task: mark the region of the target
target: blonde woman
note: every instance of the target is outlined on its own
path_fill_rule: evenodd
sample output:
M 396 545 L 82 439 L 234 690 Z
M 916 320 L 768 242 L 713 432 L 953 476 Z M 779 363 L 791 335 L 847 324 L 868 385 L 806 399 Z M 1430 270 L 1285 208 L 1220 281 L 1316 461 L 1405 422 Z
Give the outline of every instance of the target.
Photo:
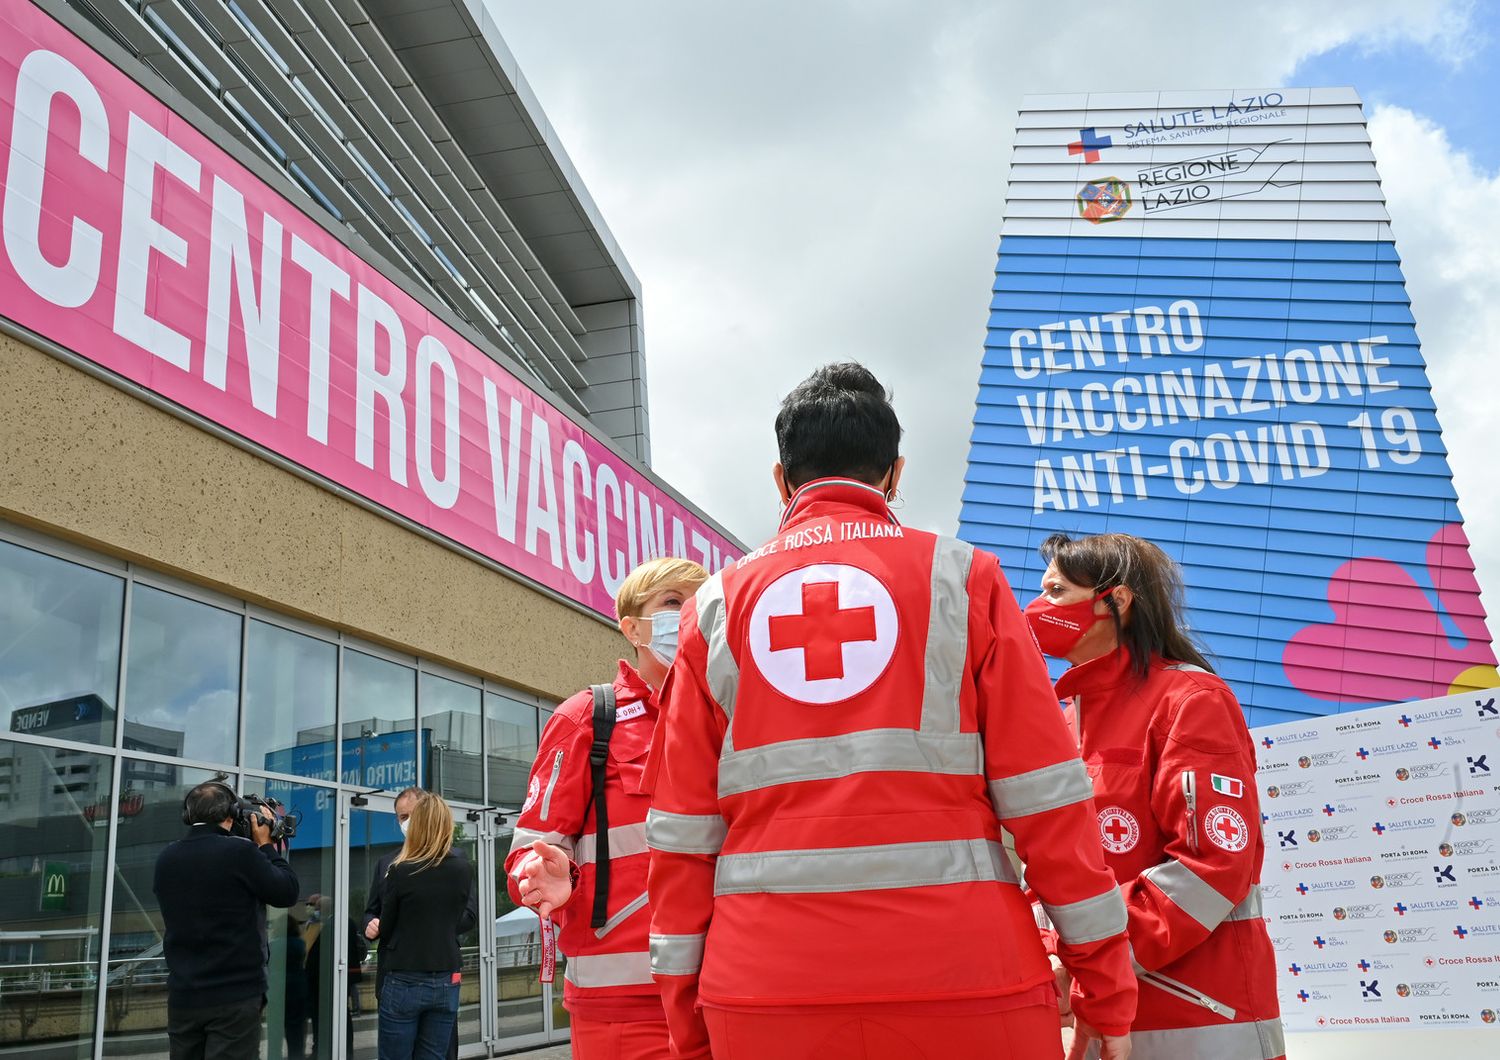
M 382 981 L 379 1000 L 379 1060 L 438 1060 L 446 1055 L 459 1007 L 460 972 L 459 925 L 465 916 L 473 881 L 469 862 L 452 851 L 453 821 L 451 810 L 441 797 L 422 791 L 411 808 L 403 848 L 392 863 L 385 880 L 380 928 Z
M 645 839 L 645 820 L 652 799 L 645 789 L 645 767 L 659 719 L 658 695 L 676 652 L 680 610 L 708 577 L 702 566 L 685 559 L 663 558 L 645 562 L 628 575 L 615 596 L 619 629 L 631 647 L 631 662 L 622 659 L 612 685 L 594 687 L 615 704 L 614 729 L 595 725 L 595 688 L 582 691 L 559 706 L 544 732 L 506 865 L 513 900 L 560 924 L 558 946 L 568 957 L 563 1003 L 572 1016 L 572 1049 L 575 1060 L 665 1060 L 670 1050 L 661 994 L 651 975 L 648 945 L 650 914 L 646 891 L 649 854 Z M 608 752 L 591 766 L 590 753 L 596 742 Z M 595 790 L 596 768 L 604 782 Z M 600 820 L 608 825 L 600 842 Z

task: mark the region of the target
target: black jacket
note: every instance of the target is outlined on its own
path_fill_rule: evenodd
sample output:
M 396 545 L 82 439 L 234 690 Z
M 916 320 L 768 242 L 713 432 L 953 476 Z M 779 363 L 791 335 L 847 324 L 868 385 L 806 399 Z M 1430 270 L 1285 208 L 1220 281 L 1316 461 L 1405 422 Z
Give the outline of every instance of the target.
M 377 861 L 368 894 L 364 915 L 360 923 L 361 935 L 372 919 L 382 918 L 385 902 L 387 875 L 391 864 L 400 851 L 399 847 Z M 473 929 L 478 920 L 477 905 L 477 889 L 471 886 L 464 913 L 456 927 L 455 938 Z M 384 955 L 387 951 L 384 941 L 389 937 L 382 922 L 379 946 L 377 950 L 376 990 L 378 994 L 386 967 Z M 450 854 L 467 863 L 466 857 L 461 850 L 454 848 Z
M 283 909 L 297 903 L 300 882 L 282 854 L 270 845 L 260 848 L 213 825 L 197 825 L 184 838 L 168 845 L 157 858 L 153 888 L 162 910 L 170 1005 L 199 1008 L 230 1004 L 265 995 L 267 988 L 266 904 Z
M 381 928 L 381 972 L 458 972 L 462 966 L 458 937 L 474 923 L 469 908 L 473 890 L 472 874 L 466 858 L 451 852 L 443 861 L 425 868 L 409 862 L 394 866 L 385 877 Z

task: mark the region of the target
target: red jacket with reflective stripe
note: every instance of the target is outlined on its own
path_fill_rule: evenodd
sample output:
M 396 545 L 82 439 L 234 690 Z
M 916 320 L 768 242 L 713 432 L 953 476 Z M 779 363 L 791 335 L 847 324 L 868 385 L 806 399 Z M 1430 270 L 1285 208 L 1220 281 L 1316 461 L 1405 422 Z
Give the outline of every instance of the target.
M 709 1055 L 699 1003 L 730 1008 L 999 999 L 1048 1004 L 1055 995 L 1046 956 L 1028 906 L 1000 847 L 1002 819 L 1029 865 L 1030 885 L 1077 930 L 1060 951 L 1086 992 L 1077 1009 L 1102 1029 L 1122 1034 L 1133 1016 L 1136 989 L 1123 934 L 1124 909 L 1102 859 L 1089 786 L 1034 642 L 994 557 L 951 539 L 896 526 L 879 492 L 859 483 L 825 480 L 799 490 L 776 538 L 706 583 L 683 614 L 679 655 L 666 683 L 661 760 L 650 821 L 653 968 L 663 989 L 676 1057 Z
M 1106 857 L 1126 897 L 1133 954 L 1143 972 L 1135 1031 L 1275 1021 L 1278 1016 L 1275 957 L 1259 906 L 1259 877 L 1264 854 L 1254 748 L 1241 709 L 1227 685 L 1215 675 L 1153 659 L 1144 681 L 1132 674 L 1125 650 L 1069 669 L 1057 684 L 1092 780 Z M 1265 1033 L 1267 1058 L 1280 1054 L 1268 1047 L 1279 1031 Z
M 587 689 L 561 703 L 546 725 L 530 777 L 527 796 L 505 864 L 511 900 L 520 903 L 514 871 L 532 842 L 539 839 L 561 846 L 580 867 L 581 877 L 568 904 L 552 915 L 559 928 L 559 948 L 568 958 L 564 996 L 565 1007 L 582 1018 L 606 1021 L 662 1019 L 660 991 L 650 977 L 648 956 L 647 857 L 645 822 L 650 800 L 640 787 L 659 712 L 650 688 L 633 668 L 622 661 L 614 683 L 618 719 L 612 735 L 606 776 L 611 870 L 607 923 L 597 931 L 590 926 L 594 901 L 596 816 L 589 802 L 592 783 L 588 754 L 593 740 L 593 696 Z

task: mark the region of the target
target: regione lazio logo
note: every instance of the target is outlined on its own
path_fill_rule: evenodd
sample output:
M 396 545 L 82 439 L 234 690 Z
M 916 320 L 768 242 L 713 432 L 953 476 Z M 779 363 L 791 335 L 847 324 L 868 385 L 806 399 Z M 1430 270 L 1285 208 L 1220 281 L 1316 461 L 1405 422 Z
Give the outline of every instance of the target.
M 1134 200 L 1128 183 L 1115 177 L 1109 177 L 1084 184 L 1076 197 L 1079 213 L 1082 218 L 1096 225 L 1121 219 L 1130 209 Z
M 892 596 L 882 582 L 864 569 L 844 564 L 815 564 L 781 576 L 763 591 L 753 607 L 749 635 L 752 657 L 763 676 L 780 693 L 801 702 L 825 704 L 846 700 L 868 689 L 885 671 L 893 656 L 899 635 L 899 620 Z
M 1215 806 L 1205 815 L 1205 830 L 1209 840 L 1225 850 L 1235 852 L 1245 849 L 1249 841 L 1249 832 L 1244 819 L 1238 812 L 1226 806 Z
M 1140 838 L 1140 830 L 1138 822 L 1133 814 L 1117 806 L 1109 806 L 1097 814 L 1103 846 L 1109 852 L 1119 854 L 1127 853 L 1136 846 Z

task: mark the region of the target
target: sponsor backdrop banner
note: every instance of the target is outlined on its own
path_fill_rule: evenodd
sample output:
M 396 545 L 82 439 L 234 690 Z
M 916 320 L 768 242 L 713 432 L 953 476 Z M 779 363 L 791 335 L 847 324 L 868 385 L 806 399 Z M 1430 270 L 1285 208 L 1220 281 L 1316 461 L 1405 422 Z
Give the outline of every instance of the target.
M 667 554 L 695 558 L 714 571 L 739 554 L 732 542 L 406 293 L 399 278 L 388 278 L 31 3 L 0 3 L 0 314 L 130 381 L 588 607 L 612 617 L 614 593 L 628 571 L 643 559 Z
M 1352 89 L 1267 89 L 1026 97 L 1019 117 L 961 516 L 961 536 L 998 553 L 1021 598 L 1034 595 L 1043 568 L 1035 549 L 1049 534 L 1125 531 L 1157 541 L 1185 566 L 1193 621 L 1256 725 L 1495 685 L 1495 661 L 1360 101 Z
M 1254 729 L 1266 851 L 1263 879 L 1264 909 L 1277 958 L 1280 1004 L 1288 1030 L 1496 1026 L 1495 1050 L 1500 1051 L 1500 777 L 1500 689 L 1439 698 Z

